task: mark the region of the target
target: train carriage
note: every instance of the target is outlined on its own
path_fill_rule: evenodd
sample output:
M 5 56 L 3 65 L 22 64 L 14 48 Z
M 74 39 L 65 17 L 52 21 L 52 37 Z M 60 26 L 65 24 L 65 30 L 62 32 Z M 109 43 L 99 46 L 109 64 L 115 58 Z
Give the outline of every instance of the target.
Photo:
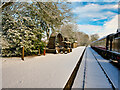
M 102 38 L 92 42 L 91 45 L 92 48 L 96 51 L 103 57 L 107 59 L 109 59 L 116 62 L 120 64 L 120 32 L 118 32 L 114 34 L 110 34 Z

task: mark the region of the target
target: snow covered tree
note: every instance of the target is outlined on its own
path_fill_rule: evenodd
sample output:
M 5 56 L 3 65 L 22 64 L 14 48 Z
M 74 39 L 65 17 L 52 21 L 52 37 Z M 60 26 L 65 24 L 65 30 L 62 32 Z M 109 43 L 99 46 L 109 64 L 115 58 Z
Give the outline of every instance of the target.
M 37 54 L 38 52 L 38 48 L 39 48 L 43 49 L 44 45 L 44 42 L 41 41 L 41 38 L 45 36 L 44 35 L 45 31 L 47 35 L 49 35 L 48 32 L 49 32 L 49 28 L 52 28 L 53 32 L 54 31 L 61 25 L 62 25 L 65 20 L 69 14 L 65 15 L 67 14 L 65 12 L 69 13 L 69 10 L 61 9 L 60 8 L 59 3 L 49 2 L 35 2 L 29 3 L 15 2 L 3 8 L 2 13 L 2 25 L 3 29 L 2 40 L 4 42 L 2 48 L 2 56 L 20 56 L 21 54 L 21 47 L 24 46 L 25 48 L 25 55 L 30 55 Z
M 19 27 L 18 27 L 20 22 L 22 21 L 18 19 L 18 21 L 16 22 L 10 17 L 8 13 L 4 13 L 6 14 L 3 14 L 3 22 L 2 20 L 3 26 L 3 41 L 7 42 L 5 43 L 7 44 L 2 43 L 4 44 L 2 48 L 3 49 L 2 53 L 4 53 L 1 55 L 6 56 L 20 56 L 21 54 L 21 47 L 24 46 L 25 48 L 25 55 L 28 55 L 37 54 L 38 50 L 38 48 L 42 43 L 39 38 L 41 37 L 39 37 L 42 33 L 42 31 L 38 28 L 33 28 L 34 26 L 32 24 L 27 27 L 27 24 L 33 22 L 27 19 L 29 18 L 23 18 L 22 25 Z

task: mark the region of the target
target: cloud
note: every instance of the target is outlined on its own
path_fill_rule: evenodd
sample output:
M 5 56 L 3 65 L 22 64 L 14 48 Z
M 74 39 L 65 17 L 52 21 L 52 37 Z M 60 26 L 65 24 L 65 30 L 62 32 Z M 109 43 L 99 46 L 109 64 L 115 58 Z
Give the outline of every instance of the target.
M 93 21 L 99 21 L 97 20 L 107 19 L 107 17 L 102 17 L 104 18 L 97 19 L 93 19 Z
M 90 3 L 90 4 L 83 6 L 76 7 L 73 11 L 74 13 L 87 12 L 92 12 L 90 11 L 94 12 L 99 11 L 103 9 L 117 9 L 118 8 L 118 4 L 114 5 L 108 4 L 110 5 L 102 5 Z
M 116 10 L 116 12 L 118 8 L 118 4 L 113 5 L 113 4 L 102 5 L 91 3 L 90 4 L 83 6 L 76 7 L 76 8 L 71 11 L 78 16 L 76 17 L 79 17 L 79 20 L 85 20 L 86 18 L 90 18 L 91 21 L 98 21 L 96 20 L 111 18 L 115 15 L 117 14 L 111 10 Z
M 91 35 L 89 34 L 93 34 L 97 33 L 102 30 L 102 26 L 92 25 L 79 25 L 78 23 L 78 30 L 88 34 Z
M 93 3 L 88 3 L 84 5 L 80 5 L 72 10 L 72 11 L 75 15 L 75 16 L 79 18 L 77 22 L 78 22 L 78 30 L 88 34 L 90 35 L 92 34 L 96 34 L 96 33 L 101 37 L 105 36 L 112 33 L 116 33 L 116 32 L 118 28 L 118 14 L 117 16 L 118 4 L 116 3 L 113 4 L 109 3 L 105 4 Z
M 98 33 L 100 37 L 102 37 L 112 33 L 116 33 L 116 32 L 118 28 L 118 15 L 115 15 L 117 16 L 113 16 L 115 17 L 111 20 L 107 22 L 103 25 L 103 30 L 102 31 Z M 120 15 L 119 16 L 120 18 Z
M 114 33 L 116 33 L 116 32 L 118 28 L 118 15 L 115 15 L 114 18 L 107 22 L 104 22 L 106 23 L 102 26 L 92 25 L 87 24 L 89 25 L 83 25 L 77 24 L 78 26 L 78 30 L 85 33 L 89 35 L 93 34 L 97 34 L 101 37 L 100 38 L 107 35 Z M 120 18 L 120 15 L 119 16 Z M 120 29 L 120 26 L 119 27 Z

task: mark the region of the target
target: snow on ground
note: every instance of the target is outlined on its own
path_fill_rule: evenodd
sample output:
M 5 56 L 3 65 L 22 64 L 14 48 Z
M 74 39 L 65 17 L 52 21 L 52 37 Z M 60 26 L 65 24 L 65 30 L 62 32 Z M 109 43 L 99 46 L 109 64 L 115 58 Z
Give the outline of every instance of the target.
M 48 54 L 45 56 L 26 57 L 25 56 L 25 61 L 21 61 L 20 58 L 3 58 L 2 63 L 2 87 L 5 88 L 63 88 L 67 82 L 67 80 L 68 80 L 78 61 L 85 47 L 79 47 L 72 50 L 74 51 L 68 54 Z
M 110 78 L 116 88 L 118 88 L 118 76 L 119 74 L 117 73 L 120 73 L 120 70 L 118 69 L 109 62 L 110 61 L 103 58 L 98 54 L 97 55 L 97 51 L 96 53 L 92 48 L 91 50 L 94 54 L 97 59 L 100 63 L 107 74 Z
M 98 64 L 90 50 L 90 47 L 87 48 L 85 53 L 81 64 L 79 70 L 77 74 L 72 88 L 83 88 L 83 82 L 85 79 L 84 88 L 111 88 L 111 87 L 107 79 L 102 70 Z M 84 80 L 84 76 L 85 74 L 85 78 Z M 85 69 L 86 67 L 86 71 Z
M 87 50 L 87 59 L 86 72 L 85 87 L 86 88 L 111 88 L 111 87 L 107 79 L 102 70 L 95 59 L 90 50 L 90 47 L 88 47 Z

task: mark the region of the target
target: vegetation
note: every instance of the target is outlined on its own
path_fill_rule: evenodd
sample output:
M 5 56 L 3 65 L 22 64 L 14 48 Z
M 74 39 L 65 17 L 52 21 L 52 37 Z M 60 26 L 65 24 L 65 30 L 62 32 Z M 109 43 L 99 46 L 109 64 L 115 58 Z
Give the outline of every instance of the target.
M 61 33 L 66 37 L 69 38 L 69 39 L 72 43 L 76 41 L 77 41 L 78 45 L 80 46 L 84 46 L 89 44 L 90 42 L 90 40 L 88 35 L 82 32 L 81 32 L 78 30 L 78 26 L 75 24 L 67 24 L 63 25 L 61 29 Z
M 72 42 L 76 41 L 76 37 L 75 34 L 76 30 L 75 32 L 76 28 L 74 24 L 66 24 L 61 27 L 61 32 L 63 35 L 64 36 L 68 38 L 70 38 L 68 39 Z
M 2 32 L 2 56 L 21 56 L 22 47 L 24 46 L 25 56 L 30 55 L 38 54 L 38 49 L 40 49 L 41 53 L 42 53 L 46 43 L 45 38 L 46 36 L 48 41 L 50 34 L 50 32 L 60 32 L 72 42 L 78 41 L 78 45 L 88 45 L 90 42 L 90 37 L 92 42 L 98 38 L 98 35 L 92 35 L 89 37 L 88 35 L 84 33 L 77 30 L 78 28 L 79 27 L 75 24 L 70 24 L 68 23 L 75 19 L 73 19 L 73 15 L 71 12 L 70 3 L 66 2 L 32 2 L 28 3 L 22 2 L 7 2 L 0 6 L 0 9 L 2 9 Z
M 46 35 L 48 39 L 49 37 L 49 30 L 54 31 L 58 30 L 59 27 L 71 17 L 70 9 L 66 6 L 70 3 L 66 3 L 50 2 L 33 2 L 29 3 L 15 2 L 14 3 L 10 3 L 9 5 L 4 6 L 4 8 L 2 8 L 2 25 L 3 29 L 2 38 L 2 56 L 20 56 L 21 54 L 21 47 L 24 46 L 25 50 L 25 55 L 30 55 L 37 54 L 38 52 L 38 48 L 40 48 L 42 52 L 45 44 L 45 41 L 42 41 L 42 37 L 43 39 Z
M 90 36 L 91 38 L 91 42 L 96 40 L 100 37 L 99 36 L 98 34 L 94 34 Z

